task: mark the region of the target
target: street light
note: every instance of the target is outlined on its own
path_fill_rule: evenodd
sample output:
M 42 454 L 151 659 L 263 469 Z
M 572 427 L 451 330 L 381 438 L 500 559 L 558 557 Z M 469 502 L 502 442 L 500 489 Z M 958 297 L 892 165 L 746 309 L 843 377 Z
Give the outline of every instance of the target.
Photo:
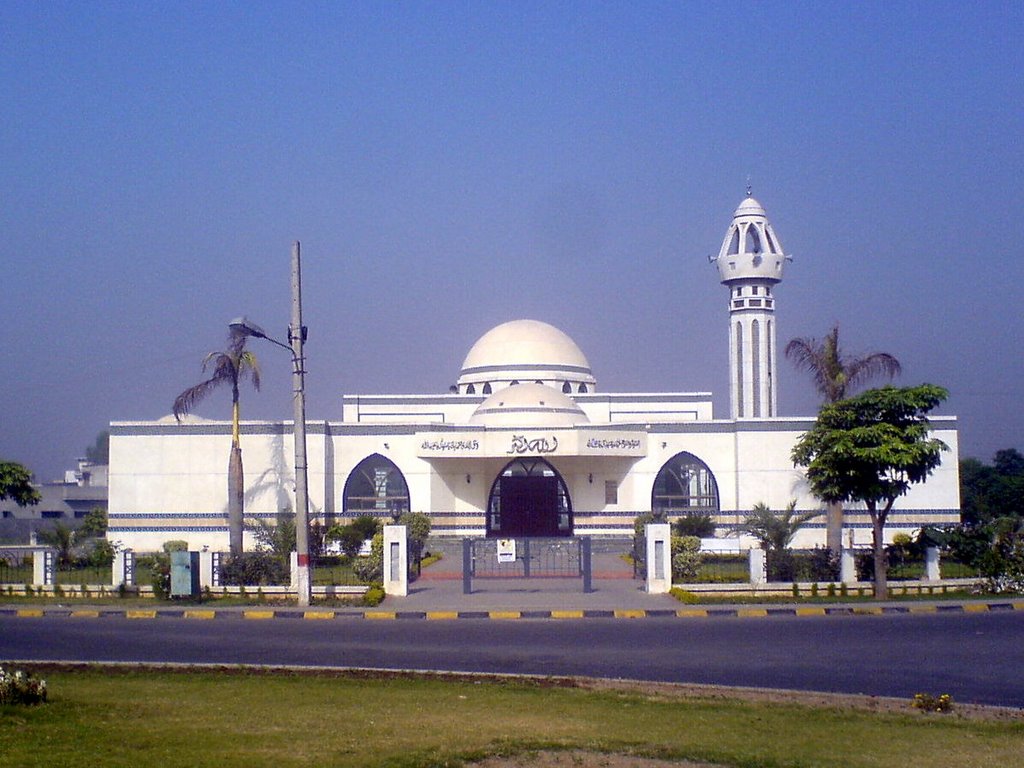
M 308 520 L 308 480 L 307 475 L 304 371 L 304 355 L 303 346 L 306 339 L 306 327 L 302 324 L 300 243 L 295 241 L 292 247 L 291 284 L 292 302 L 291 323 L 288 329 L 289 345 L 269 337 L 262 328 L 243 317 L 236 318 L 228 324 L 233 333 L 264 339 L 289 351 L 292 357 L 293 371 L 293 388 L 294 424 L 296 533 L 298 606 L 309 606 L 311 593 L 311 573 L 309 553 Z

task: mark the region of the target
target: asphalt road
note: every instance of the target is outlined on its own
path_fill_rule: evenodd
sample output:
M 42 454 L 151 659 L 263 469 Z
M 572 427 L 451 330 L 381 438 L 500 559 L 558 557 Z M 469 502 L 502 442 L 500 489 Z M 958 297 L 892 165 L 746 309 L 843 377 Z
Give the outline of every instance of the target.
M 584 676 L 854 693 L 910 698 L 916 692 L 949 693 L 955 701 L 1024 707 L 1024 611 L 986 613 L 803 617 L 540 620 L 410 620 L 378 621 L 348 618 L 320 622 L 297 619 L 251 620 L 224 618 L 208 621 L 172 618 L 149 619 L 48 617 L 44 618 L 0 617 L 0 659 L 275 664 Z

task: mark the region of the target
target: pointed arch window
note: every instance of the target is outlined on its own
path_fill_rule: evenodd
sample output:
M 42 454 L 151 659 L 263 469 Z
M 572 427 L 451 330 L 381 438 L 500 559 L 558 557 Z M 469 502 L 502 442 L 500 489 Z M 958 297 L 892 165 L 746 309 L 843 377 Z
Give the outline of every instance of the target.
M 760 254 L 763 250 L 760 236 L 755 226 L 752 224 L 747 227 L 745 238 L 745 244 L 744 253 Z
M 735 255 L 739 253 L 739 229 L 735 228 L 733 231 L 727 255 Z
M 677 454 L 664 464 L 656 477 L 652 493 L 651 509 L 654 513 L 665 518 L 689 515 L 716 514 L 719 510 L 719 499 L 717 483 L 713 474 L 707 465 L 694 455 L 687 452 L 682 452 Z
M 379 454 L 374 454 L 362 460 L 351 472 L 345 483 L 343 498 L 343 512 L 345 516 L 371 515 L 396 518 L 400 515 L 410 511 L 410 505 L 408 487 L 403 474 L 391 460 Z
M 486 382 L 483 386 L 482 390 L 482 394 L 487 395 L 492 394 L 492 388 L 490 383 Z
M 570 383 L 566 381 L 567 382 L 563 382 L 562 389 L 563 394 L 571 394 L 572 390 Z
M 578 393 L 588 393 L 589 389 L 585 383 L 580 383 L 578 389 Z
M 476 392 L 475 385 L 471 383 L 469 385 L 468 383 L 466 390 L 466 394 L 475 394 Z

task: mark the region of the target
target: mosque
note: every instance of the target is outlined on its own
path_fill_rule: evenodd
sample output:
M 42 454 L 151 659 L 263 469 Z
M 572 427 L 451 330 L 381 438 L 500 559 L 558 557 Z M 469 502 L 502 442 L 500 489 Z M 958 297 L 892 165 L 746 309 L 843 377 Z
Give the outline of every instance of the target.
M 794 499 L 800 512 L 822 509 L 789 457 L 793 445 L 814 423 L 814 417 L 787 417 L 777 414 L 775 292 L 788 259 L 763 207 L 749 193 L 735 212 L 715 262 L 720 280 L 728 291 L 729 418 L 714 418 L 710 393 L 604 393 L 584 353 L 565 332 L 539 320 L 521 319 L 503 323 L 484 333 L 468 351 L 453 390 L 444 394 L 343 395 L 341 420 L 307 421 L 307 458 L 311 518 L 330 523 L 368 513 L 389 519 L 408 510 L 431 515 L 434 535 L 496 537 L 630 536 L 636 515 L 651 511 L 669 516 L 710 515 L 720 537 L 737 545 L 745 516 L 758 502 L 780 511 Z M 231 439 L 231 422 L 166 417 L 157 421 L 111 423 L 108 537 L 138 551 L 153 551 L 170 539 L 187 540 L 191 549 L 227 550 L 227 468 Z M 293 508 L 292 422 L 242 422 L 246 518 L 270 519 Z M 933 417 L 933 432 L 951 448 L 934 474 L 897 501 L 889 519 L 886 535 L 960 521 L 956 417 Z M 844 541 L 868 544 L 871 534 L 867 512 L 854 506 L 846 511 Z M 825 515 L 799 533 L 798 545 L 825 544 Z

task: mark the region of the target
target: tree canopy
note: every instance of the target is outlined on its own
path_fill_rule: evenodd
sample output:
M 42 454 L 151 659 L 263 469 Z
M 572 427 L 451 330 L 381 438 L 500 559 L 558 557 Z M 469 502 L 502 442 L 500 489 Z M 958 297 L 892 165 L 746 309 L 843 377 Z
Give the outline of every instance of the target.
M 865 504 L 872 519 L 876 570 L 876 597 L 885 598 L 885 561 L 882 534 L 886 519 L 896 499 L 906 493 L 913 484 L 921 482 L 940 464 L 942 451 L 948 448 L 942 441 L 930 436 L 930 423 L 926 415 L 949 396 L 944 388 L 928 384 L 906 388 L 886 387 L 867 391 L 855 397 L 823 406 L 814 427 L 800 438 L 792 452 L 793 464 L 803 467 L 810 488 L 817 497 L 829 502 L 859 502 Z
M 109 463 L 109 442 L 110 434 L 108 430 L 103 430 L 97 434 L 94 444 L 86 448 L 85 457 L 90 463 L 100 465 L 105 465 Z
M 41 498 L 37 489 L 31 485 L 31 473 L 22 465 L 15 462 L 0 461 L 0 500 L 12 499 L 21 507 L 38 504 Z
M 887 512 L 893 501 L 908 491 L 911 485 L 922 481 L 940 464 L 940 453 L 948 448 L 942 441 L 929 437 L 930 425 L 926 415 L 949 396 L 944 388 L 928 384 L 905 388 L 887 387 L 870 390 L 856 397 L 823 406 L 813 429 L 802 436 L 792 451 L 792 458 L 795 464 L 806 468 L 806 477 L 815 495 L 826 501 L 861 502 L 870 505 L 884 504 Z
M 870 380 L 883 375 L 891 378 L 900 374 L 902 366 L 893 355 L 883 352 L 875 352 L 857 356 L 843 352 L 839 343 L 839 328 L 835 325 L 821 341 L 815 338 L 797 338 L 790 341 L 785 348 L 785 354 L 797 369 L 807 371 L 811 376 L 816 388 L 826 402 L 836 402 L 847 397 L 856 388 Z

